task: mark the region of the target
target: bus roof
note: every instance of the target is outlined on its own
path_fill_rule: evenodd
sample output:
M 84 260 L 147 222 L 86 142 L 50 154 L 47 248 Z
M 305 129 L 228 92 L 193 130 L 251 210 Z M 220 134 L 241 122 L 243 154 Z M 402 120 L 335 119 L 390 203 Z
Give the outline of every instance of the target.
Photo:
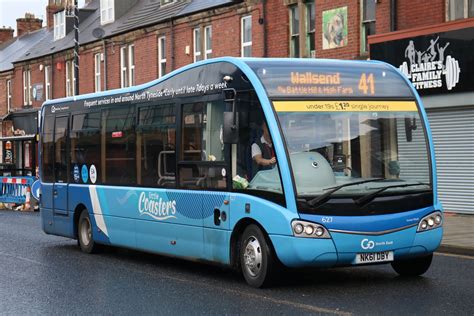
M 266 94 L 272 99 L 293 98 L 387 98 L 414 98 L 413 91 L 406 79 L 393 67 L 385 63 L 377 61 L 358 61 L 319 59 L 273 58 L 250 58 L 222 57 L 202 61 L 185 66 L 151 82 L 127 88 L 117 89 L 45 101 L 44 106 L 90 99 L 104 98 L 109 96 L 135 93 L 148 89 L 195 68 L 218 63 L 228 63 L 238 68 L 245 74 L 254 73 L 264 86 Z M 251 83 L 256 84 L 251 80 L 253 76 L 249 76 Z

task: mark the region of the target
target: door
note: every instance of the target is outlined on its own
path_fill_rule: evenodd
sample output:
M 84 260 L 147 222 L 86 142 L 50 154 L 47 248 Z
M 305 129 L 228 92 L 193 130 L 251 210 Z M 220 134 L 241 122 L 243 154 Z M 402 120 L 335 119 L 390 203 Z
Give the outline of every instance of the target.
M 53 214 L 60 216 L 68 216 L 68 173 L 69 166 L 68 162 L 69 158 L 68 151 L 69 146 L 68 142 L 69 120 L 69 116 L 62 116 L 60 117 L 56 117 L 55 121 L 54 140 L 54 175 L 55 175 L 53 187 Z

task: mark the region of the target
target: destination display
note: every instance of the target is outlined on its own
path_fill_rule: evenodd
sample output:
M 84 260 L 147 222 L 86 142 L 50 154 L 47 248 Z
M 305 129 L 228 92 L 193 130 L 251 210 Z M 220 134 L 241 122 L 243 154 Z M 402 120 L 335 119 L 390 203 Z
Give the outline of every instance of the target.
M 415 112 L 418 110 L 415 101 L 336 101 L 320 101 L 274 101 L 273 104 L 277 112 Z
M 389 65 L 370 63 L 370 72 L 367 66 L 369 62 L 351 62 L 351 67 L 341 68 L 340 61 L 336 62 L 328 61 L 323 63 L 312 60 L 302 60 L 297 62 L 275 61 L 263 61 L 247 62 L 257 75 L 271 98 L 300 97 L 365 97 L 369 98 L 376 97 L 410 97 L 414 95 L 406 82 L 400 79 L 400 73 Z

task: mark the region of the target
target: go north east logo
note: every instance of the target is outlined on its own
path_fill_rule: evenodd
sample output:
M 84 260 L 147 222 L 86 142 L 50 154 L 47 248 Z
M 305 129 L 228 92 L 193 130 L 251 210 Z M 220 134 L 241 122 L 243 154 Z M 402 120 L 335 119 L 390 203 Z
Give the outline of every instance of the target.
M 417 50 L 413 41 L 411 39 L 405 51 L 405 56 L 409 60 L 404 62 L 399 67 L 400 71 L 410 79 L 417 90 L 424 89 L 439 88 L 443 87 L 443 75 L 447 90 L 452 90 L 459 81 L 459 75 L 461 71 L 458 61 L 449 55 L 445 56 L 445 50 L 450 45 L 450 41 L 443 45 L 439 43 L 439 36 L 435 39 L 431 39 L 430 44 L 426 50 Z
M 176 218 L 176 200 L 169 201 L 165 201 L 160 197 L 158 193 L 150 192 L 147 193 L 143 192 L 140 195 L 138 202 L 138 208 L 140 215 L 146 215 L 151 217 L 157 220 L 164 220 L 172 218 Z

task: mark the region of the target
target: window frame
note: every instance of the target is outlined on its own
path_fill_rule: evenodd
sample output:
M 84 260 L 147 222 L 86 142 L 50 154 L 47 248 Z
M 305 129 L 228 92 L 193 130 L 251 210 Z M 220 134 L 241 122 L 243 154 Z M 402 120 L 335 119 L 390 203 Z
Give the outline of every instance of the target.
M 45 90 L 45 100 L 50 100 L 51 98 L 51 67 L 52 66 L 48 65 L 44 67 L 44 72 Z
M 166 56 L 166 36 L 162 36 L 158 37 L 158 79 L 166 74 L 166 65 L 167 61 Z
M 253 44 L 252 37 L 252 15 L 248 15 L 241 18 L 241 56 L 244 57 L 252 57 L 252 48 Z M 250 23 L 250 41 L 245 41 L 245 22 Z M 250 47 L 250 52 L 251 50 L 250 56 L 246 56 L 245 53 L 245 48 L 248 48 L 246 47 Z
M 474 15 L 470 16 L 469 15 L 470 11 L 474 12 L 474 8 L 469 9 L 469 0 L 463 0 L 463 16 L 461 17 L 456 18 L 455 16 L 453 19 L 451 10 L 454 5 L 453 0 L 446 0 L 446 21 L 453 21 L 461 19 L 465 19 L 467 18 L 474 17 Z M 474 1 L 470 4 L 474 7 Z
M 212 25 L 208 25 L 204 27 L 204 59 L 207 59 L 212 58 Z M 208 34 L 209 36 L 209 43 L 208 40 Z
M 115 21 L 115 5 L 114 0 L 100 0 L 100 21 L 101 25 L 105 25 L 111 23 Z
M 316 18 L 315 5 L 315 1 L 308 1 L 304 3 L 305 7 L 306 19 L 305 24 L 306 46 L 306 57 L 315 58 L 316 56 L 316 38 L 315 40 L 316 32 Z M 312 7 L 312 11 L 314 11 L 314 19 L 313 23 L 314 27 L 313 29 L 310 29 L 311 25 L 311 14 L 310 7 Z M 311 36 L 314 43 L 314 50 L 311 50 L 310 44 L 311 38 Z M 312 53 L 312 52 L 314 52 L 314 57 Z
M 203 60 L 202 54 L 202 50 L 201 45 L 202 39 L 201 28 L 199 27 L 193 29 L 193 61 L 195 62 Z M 199 35 L 199 39 L 197 41 L 197 37 L 196 33 L 197 34 Z
M 58 12 L 53 15 L 54 35 L 54 41 L 59 40 L 65 37 L 65 28 L 66 12 L 67 11 L 63 10 Z
M 299 26 L 301 18 L 299 12 L 299 4 L 295 4 L 288 7 L 289 13 L 289 30 L 290 52 L 290 57 L 294 58 L 298 58 L 301 56 L 300 51 L 300 47 L 299 43 L 300 39 L 300 30 Z M 294 19 L 294 18 L 297 14 L 298 18 L 297 22 L 298 21 L 296 29 L 297 32 L 294 32 L 295 28 L 293 24 L 295 24 Z
M 23 103 L 24 107 L 31 106 L 32 104 L 32 95 L 31 76 L 31 70 L 29 69 L 25 69 L 27 70 L 23 70 Z
M 6 86 L 7 108 L 7 112 L 8 114 L 11 110 L 12 92 L 12 80 L 10 79 L 9 78 L 6 82 Z
M 128 72 L 127 53 L 127 46 L 124 46 L 120 47 L 120 78 L 121 88 L 129 87 L 128 82 Z
M 74 63 L 71 59 L 65 62 L 66 68 L 66 97 L 75 96 L 76 94 L 75 87 L 76 77 L 75 79 Z
M 135 48 L 134 44 L 130 44 L 132 45 L 128 45 L 127 53 L 128 69 L 128 86 L 130 87 L 135 85 Z
M 374 18 L 372 19 L 366 19 L 365 16 L 365 5 L 366 1 L 372 1 L 370 0 L 363 0 L 360 2 L 361 8 L 361 27 L 360 35 L 361 33 L 360 42 L 360 50 L 361 54 L 368 54 L 369 50 L 368 43 L 368 36 L 376 33 L 375 29 L 376 25 L 376 9 L 377 3 L 374 3 L 374 13 L 373 11 Z M 374 27 L 374 33 L 372 34 L 367 34 L 367 26 L 371 27 L 369 26 L 371 25 L 375 26 Z
M 95 92 L 99 92 L 102 91 L 101 82 L 101 53 L 98 53 L 94 54 L 94 90 Z

